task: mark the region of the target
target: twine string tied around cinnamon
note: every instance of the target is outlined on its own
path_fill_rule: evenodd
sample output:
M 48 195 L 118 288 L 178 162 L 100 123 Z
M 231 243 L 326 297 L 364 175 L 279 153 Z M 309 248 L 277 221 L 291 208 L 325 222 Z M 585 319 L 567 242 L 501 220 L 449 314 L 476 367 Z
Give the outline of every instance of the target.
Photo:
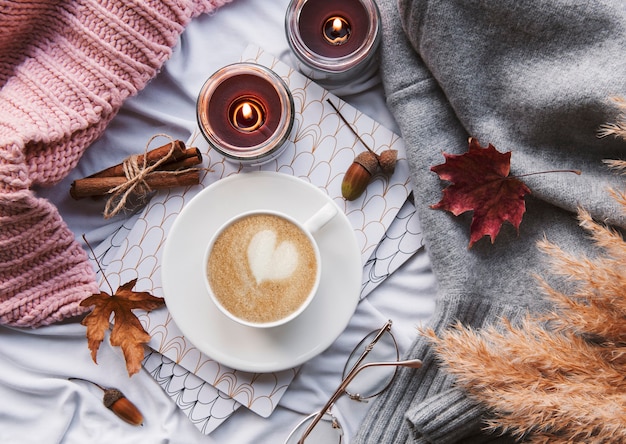
M 149 174 L 155 171 L 171 157 L 176 147 L 175 141 L 171 136 L 164 134 L 156 134 L 150 138 L 146 145 L 145 152 L 143 155 L 132 155 L 125 159 L 123 163 L 123 168 L 124 174 L 127 180 L 122 184 L 110 190 L 111 195 L 107 201 L 104 211 L 104 215 L 105 219 L 113 217 L 125 208 L 131 195 L 136 195 L 144 199 L 152 190 L 146 180 Z M 148 166 L 147 153 L 152 141 L 159 137 L 167 137 L 170 141 L 170 150 L 165 156 Z M 165 174 L 176 176 L 185 171 L 169 171 Z M 138 159 L 143 158 L 141 161 Z

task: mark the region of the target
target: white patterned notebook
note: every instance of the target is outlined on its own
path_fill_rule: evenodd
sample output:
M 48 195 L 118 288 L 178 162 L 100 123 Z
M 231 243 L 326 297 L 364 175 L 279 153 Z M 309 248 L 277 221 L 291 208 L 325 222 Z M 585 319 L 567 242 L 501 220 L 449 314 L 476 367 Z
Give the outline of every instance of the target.
M 402 140 L 394 133 L 329 93 L 271 55 L 256 47 L 249 47 L 242 56 L 242 61 L 252 61 L 269 67 L 284 79 L 293 94 L 296 109 L 295 130 L 279 158 L 260 167 L 246 167 L 242 170 L 274 171 L 293 175 L 311 183 L 326 192 L 346 214 L 357 235 L 364 271 L 361 297 L 365 296 L 417 250 L 421 247 L 421 235 L 414 208 L 407 198 L 411 190 L 408 167 Z M 247 373 L 227 368 L 199 351 L 183 336 L 165 308 L 139 316 L 152 339 L 149 345 L 154 351 L 145 358 L 144 366 L 202 431 L 207 434 L 237 409 L 240 404 L 263 416 L 270 415 L 296 373 L 296 369 L 264 374 Z M 242 167 L 225 161 L 223 157 L 212 151 L 201 137 L 196 137 L 189 145 L 198 147 L 204 155 L 204 166 L 209 170 L 199 186 L 158 192 L 140 214 L 133 218 L 97 249 L 97 255 L 105 261 L 107 278 L 114 288 L 132 279 L 138 279 L 135 289 L 162 296 L 160 277 L 160 257 L 168 231 L 185 204 L 204 187 L 222 178 L 241 172 Z M 399 154 L 395 173 L 391 177 L 377 176 L 359 199 L 349 202 L 341 198 L 341 182 L 345 172 L 356 155 L 365 149 L 328 103 L 331 99 L 349 123 L 375 152 L 395 148 Z

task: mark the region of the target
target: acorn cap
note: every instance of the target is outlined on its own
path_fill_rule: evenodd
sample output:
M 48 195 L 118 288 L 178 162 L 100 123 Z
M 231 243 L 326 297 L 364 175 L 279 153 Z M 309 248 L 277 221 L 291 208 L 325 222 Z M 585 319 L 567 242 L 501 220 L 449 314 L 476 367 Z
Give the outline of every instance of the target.
M 378 157 L 373 153 L 369 151 L 364 151 L 357 155 L 354 161 L 362 166 L 372 175 L 374 175 L 379 165 Z
M 121 398 L 125 397 L 124 396 L 122 392 L 118 390 L 113 388 L 109 388 L 104 391 L 103 400 L 105 407 L 110 408 L 113 403 L 114 403 Z
M 388 149 L 381 152 L 378 158 L 379 163 L 383 172 L 388 175 L 392 175 L 394 173 L 398 154 L 397 150 Z

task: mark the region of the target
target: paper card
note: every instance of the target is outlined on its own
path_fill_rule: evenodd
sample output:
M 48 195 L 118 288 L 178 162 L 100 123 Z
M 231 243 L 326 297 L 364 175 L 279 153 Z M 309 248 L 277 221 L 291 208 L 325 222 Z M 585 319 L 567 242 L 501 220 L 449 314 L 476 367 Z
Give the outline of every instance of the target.
M 197 136 L 188 144 L 199 147 L 204 157 L 204 166 L 209 170 L 199 186 L 157 193 L 139 216 L 124 240 L 120 242 L 116 257 L 109 262 L 106 271 L 108 279 L 114 287 L 137 277 L 136 291 L 149 291 L 156 296 L 162 296 L 160 277 L 160 257 L 167 234 L 174 220 L 186 203 L 204 187 L 224 177 L 248 170 L 274 171 L 293 175 L 314 184 L 327 193 L 347 215 L 357 235 L 363 263 L 365 265 L 404 204 L 411 189 L 408 166 L 402 141 L 397 135 L 323 89 L 261 49 L 252 47 L 246 50 L 241 60 L 256 62 L 268 66 L 283 78 L 292 92 L 296 108 L 295 128 L 284 152 L 276 160 L 259 167 L 244 167 L 225 161 L 222 156 L 210 149 L 202 137 Z M 295 374 L 295 370 L 264 374 L 252 374 L 227 368 L 202 353 L 187 341 L 173 321 L 166 308 L 140 315 L 143 324 L 152 337 L 150 347 L 260 415 L 267 416 L 272 412 Z M 357 200 L 348 203 L 341 196 L 341 182 L 345 172 L 356 155 L 365 149 L 351 131 L 328 103 L 327 99 L 332 100 L 347 121 L 376 152 L 388 149 L 398 149 L 398 162 L 393 177 L 376 176 L 364 194 Z
M 216 389 L 207 382 L 157 352 L 152 352 L 147 355 L 143 363 L 144 367 L 196 427 L 204 434 L 209 434 L 241 406 L 238 402 Z
M 421 227 L 415 206 L 409 197 L 398 213 L 379 244 L 373 252 L 364 267 L 361 300 L 365 297 L 387 278 L 420 249 L 424 246 Z

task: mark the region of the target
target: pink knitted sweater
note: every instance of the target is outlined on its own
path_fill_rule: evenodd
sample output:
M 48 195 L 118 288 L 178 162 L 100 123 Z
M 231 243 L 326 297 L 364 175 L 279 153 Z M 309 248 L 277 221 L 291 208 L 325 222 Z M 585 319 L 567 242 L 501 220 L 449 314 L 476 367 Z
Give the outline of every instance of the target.
M 84 150 L 99 136 L 127 98 L 142 89 L 169 57 L 179 35 L 194 16 L 212 11 L 231 0 L 26 0 L 0 2 L 0 324 L 34 327 L 49 324 L 81 313 L 80 301 L 98 290 L 94 273 L 85 253 L 52 204 L 34 194 L 32 185 L 49 185 L 60 181 L 76 165 Z

